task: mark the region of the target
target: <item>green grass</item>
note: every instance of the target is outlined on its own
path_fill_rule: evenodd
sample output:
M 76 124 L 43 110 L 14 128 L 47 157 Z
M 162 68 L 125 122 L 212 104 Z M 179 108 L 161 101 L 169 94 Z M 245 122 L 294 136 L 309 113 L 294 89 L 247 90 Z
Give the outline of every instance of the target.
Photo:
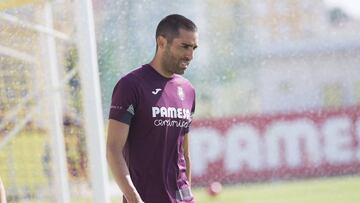
M 308 180 L 271 183 L 251 184 L 232 186 L 225 186 L 221 194 L 215 197 L 210 197 L 207 193 L 205 188 L 198 188 L 193 191 L 197 203 L 360 203 L 360 176 L 354 177 L 347 177 L 325 178 L 313 180 Z M 112 200 L 112 203 L 121 203 L 122 201 L 118 198 Z M 84 201 L 71 201 L 75 203 L 86 203 L 91 201 L 82 200 Z
M 310 180 L 284 182 L 261 184 L 253 184 L 233 186 L 229 186 L 224 188 L 221 194 L 215 197 L 210 197 L 207 193 L 205 189 L 195 189 L 194 194 L 197 200 L 197 203 L 360 203 L 360 176 L 355 177 L 344 177 Z
M 215 197 L 212 197 L 208 195 L 205 188 L 196 188 L 193 192 L 197 203 L 360 203 L 360 176 L 355 177 L 348 177 L 326 178 L 314 180 L 309 180 L 271 183 L 251 184 L 232 186 L 224 186 L 222 193 Z M 85 199 L 81 200 L 77 199 L 70 202 L 75 203 L 86 203 L 93 202 L 89 199 Z M 111 203 L 121 203 L 121 197 L 113 198 Z M 48 201 L 29 201 L 32 203 L 48 203 Z
M 39 133 L 26 133 L 19 135 L 8 144 L 4 148 L 0 150 L 0 175 L 5 185 L 6 186 L 10 184 L 15 184 L 20 187 L 30 186 L 35 187 L 41 186 L 47 184 L 47 180 L 44 174 L 42 159 L 45 144 L 47 140 L 45 136 Z M 12 181 L 9 177 L 13 177 Z

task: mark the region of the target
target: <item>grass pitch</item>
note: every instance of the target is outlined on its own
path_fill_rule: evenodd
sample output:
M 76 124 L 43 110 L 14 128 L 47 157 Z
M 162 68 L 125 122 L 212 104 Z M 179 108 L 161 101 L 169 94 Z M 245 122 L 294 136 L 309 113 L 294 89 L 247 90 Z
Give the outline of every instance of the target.
M 312 180 L 307 180 L 297 181 L 256 184 L 252 184 L 233 186 L 228 186 L 224 187 L 222 192 L 217 197 L 212 197 L 208 195 L 206 188 L 202 188 L 194 189 L 194 196 L 196 197 L 197 203 L 360 203 L 360 176 L 350 176 L 346 177 L 326 178 Z

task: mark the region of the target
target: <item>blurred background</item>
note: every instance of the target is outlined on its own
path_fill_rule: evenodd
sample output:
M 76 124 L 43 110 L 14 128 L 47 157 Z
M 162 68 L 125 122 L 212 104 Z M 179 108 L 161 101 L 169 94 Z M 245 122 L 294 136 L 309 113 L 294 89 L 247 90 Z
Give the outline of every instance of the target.
M 159 21 L 168 14 L 179 13 L 193 20 L 199 28 L 199 47 L 196 51 L 194 59 L 185 75 L 193 84 L 197 92 L 196 112 L 191 132 L 192 167 L 194 194 L 198 202 L 236 203 L 245 202 L 282 202 L 286 203 L 305 202 L 360 202 L 360 67 L 360 3 L 355 0 L 186 0 L 182 1 L 114 0 L 52 0 L 1 0 L 0 5 L 0 176 L 5 185 L 9 202 L 102 202 L 99 197 L 110 196 L 112 202 L 121 202 L 121 194 L 109 173 L 109 180 L 102 181 L 100 177 L 107 177 L 108 171 L 103 155 L 107 119 L 113 87 L 124 74 L 150 61 L 155 54 L 155 30 Z M 215 189 L 211 187 L 212 183 L 219 183 Z M 101 188 L 97 183 L 103 183 Z

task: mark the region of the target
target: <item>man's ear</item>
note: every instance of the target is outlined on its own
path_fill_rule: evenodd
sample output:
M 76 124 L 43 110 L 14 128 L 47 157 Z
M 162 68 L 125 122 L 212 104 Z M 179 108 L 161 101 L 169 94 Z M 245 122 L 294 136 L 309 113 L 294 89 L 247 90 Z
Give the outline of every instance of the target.
M 166 45 L 167 41 L 165 37 L 161 36 L 160 35 L 157 39 L 157 44 L 160 49 L 163 49 Z

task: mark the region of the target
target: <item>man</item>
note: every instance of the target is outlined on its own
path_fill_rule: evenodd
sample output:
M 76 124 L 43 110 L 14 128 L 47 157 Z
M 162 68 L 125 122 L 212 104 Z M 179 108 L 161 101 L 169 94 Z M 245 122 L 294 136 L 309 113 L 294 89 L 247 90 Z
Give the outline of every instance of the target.
M 180 15 L 175 14 L 168 16 L 161 20 L 156 30 L 156 52 L 152 61 L 131 72 L 119 80 L 115 87 L 113 92 L 109 118 L 107 145 L 107 158 L 115 179 L 123 193 L 125 203 L 175 203 L 194 202 L 190 189 L 191 181 L 188 136 L 189 128 L 195 108 L 195 92 L 190 82 L 181 76 L 187 68 L 198 45 L 197 27 L 192 21 Z
M 5 189 L 2 182 L 2 181 L 0 176 L 0 203 L 6 203 L 6 196 Z

